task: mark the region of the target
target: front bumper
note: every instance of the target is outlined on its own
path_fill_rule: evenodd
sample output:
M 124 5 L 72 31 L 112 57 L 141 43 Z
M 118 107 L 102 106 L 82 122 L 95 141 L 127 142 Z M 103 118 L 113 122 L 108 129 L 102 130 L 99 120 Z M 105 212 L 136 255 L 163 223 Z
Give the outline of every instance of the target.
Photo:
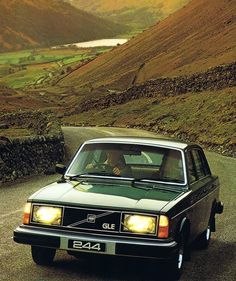
M 86 234 L 82 233 L 77 233 L 52 229 L 41 228 L 29 226 L 22 225 L 15 229 L 13 238 L 15 242 L 19 243 L 51 248 L 61 249 L 62 250 L 91 253 L 97 254 L 114 255 L 136 257 L 160 259 L 166 260 L 167 259 L 172 259 L 176 254 L 178 245 L 175 241 L 167 242 L 158 241 L 143 239 L 120 237 L 113 237 L 101 235 Z M 73 249 L 69 248 L 69 240 L 88 241 L 98 243 L 105 243 L 106 247 L 105 252 L 99 253 L 101 252 Z

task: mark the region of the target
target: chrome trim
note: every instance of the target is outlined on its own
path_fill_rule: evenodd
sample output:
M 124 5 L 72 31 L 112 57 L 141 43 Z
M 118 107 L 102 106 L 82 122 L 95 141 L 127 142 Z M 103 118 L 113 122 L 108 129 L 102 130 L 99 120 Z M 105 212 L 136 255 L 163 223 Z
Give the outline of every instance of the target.
M 201 181 L 207 178 L 208 177 L 212 177 L 212 175 L 208 175 L 210 174 L 206 175 L 205 176 L 198 179 L 191 183 L 190 182 L 190 186 L 191 186 L 199 182 L 200 181 Z
M 175 150 L 180 151 L 180 152 L 182 156 L 183 169 L 184 175 L 184 183 L 166 182 L 159 181 L 155 181 L 155 182 L 160 183 L 167 185 L 174 185 L 183 186 L 187 185 L 187 179 L 186 162 L 185 155 L 183 149 L 166 145 L 151 144 L 139 143 L 133 142 L 135 143 L 128 143 L 131 144 L 146 146 L 153 147 L 157 147 Z M 70 164 L 65 173 L 65 177 L 69 180 L 70 179 L 66 177 L 74 176 L 67 173 L 75 161 L 83 147 L 88 144 L 97 144 L 95 143 L 102 144 L 110 143 L 115 144 L 127 144 L 127 142 L 112 141 L 102 142 L 95 142 L 97 141 L 92 142 L 88 141 L 83 144 L 82 144 L 79 150 L 78 150 Z M 135 180 L 135 178 L 131 178 L 121 177 L 112 176 L 86 175 L 86 177 L 101 178 L 130 180 Z
M 110 179 L 123 180 L 130 181 L 135 180 L 135 178 L 119 177 L 115 176 L 111 176 L 97 175 L 90 174 L 86 175 L 87 174 L 81 174 L 81 178 L 78 176 L 79 179 L 83 180 L 85 178 L 93 178 L 106 179 Z M 66 174 L 65 178 L 70 181 L 70 177 L 74 177 L 76 175 L 69 175 L 71 174 L 67 175 Z
M 66 226 L 68 227 L 76 227 L 78 225 L 82 224 L 86 222 L 88 222 L 88 218 L 86 217 L 87 218 L 82 220 L 69 225 Z M 95 218 L 95 220 L 102 217 L 107 216 L 114 213 L 115 212 L 108 212 L 104 213 L 97 215 L 94 214 Z
M 48 225 L 50 228 L 50 226 L 52 227 L 56 226 L 54 227 L 61 227 L 63 225 L 64 215 L 64 210 L 65 206 L 56 204 L 44 203 L 46 204 L 42 203 L 39 203 L 31 201 L 28 201 L 28 203 L 31 203 L 30 219 L 30 223 L 40 225 L 46 225 L 44 224 L 33 221 L 33 214 L 34 206 L 39 206 L 54 207 L 61 208 L 62 210 L 61 224 L 55 225 Z M 27 225 L 29 225 L 28 223 Z
M 39 226 L 31 225 L 24 225 L 22 226 L 27 226 L 33 228 L 35 228 L 40 231 L 42 230 L 46 231 L 46 230 L 50 232 L 48 232 L 49 234 L 52 230 L 56 232 L 68 232 L 75 235 L 84 235 L 101 236 L 106 238 L 128 239 L 141 240 L 157 241 L 164 241 L 161 239 L 157 237 L 155 239 L 154 236 L 146 237 L 141 236 L 143 235 L 137 236 L 132 236 L 118 235 L 118 233 L 117 232 L 113 232 L 117 234 L 111 236 L 109 233 L 100 233 L 82 232 L 77 232 L 79 231 L 75 229 L 68 231 L 68 229 L 66 228 L 53 228 L 49 227 L 47 228 L 42 226 L 41 225 L 39 229 Z M 168 239 L 163 239 L 166 240 Z
M 159 224 L 159 215 L 143 213 L 126 211 L 121 211 L 121 216 L 120 231 L 118 232 L 123 233 L 127 233 L 139 235 L 148 235 L 157 237 L 157 231 Z M 150 233 L 146 234 L 147 233 L 139 233 L 137 234 L 133 232 L 129 231 L 123 231 L 122 228 L 123 223 L 122 220 L 122 216 L 126 214 L 141 215 L 145 216 L 154 217 L 156 218 L 155 232 L 154 234 Z
M 74 156 L 70 164 L 66 170 L 65 174 L 65 178 L 67 175 L 67 171 L 69 171 L 69 170 L 73 164 L 74 164 L 75 160 L 80 152 L 83 148 L 85 146 L 86 142 L 82 144 L 79 149 Z
M 107 254 L 111 255 L 115 255 L 116 244 L 119 243 L 131 245 L 137 245 L 150 246 L 163 248 L 174 247 L 177 245 L 177 242 L 173 240 L 169 240 L 165 239 L 161 240 L 139 241 L 143 239 L 138 239 L 138 241 L 132 238 L 133 241 L 127 240 L 123 237 L 112 237 L 110 236 L 106 238 L 100 236 L 95 238 L 93 234 L 85 234 L 81 233 L 77 234 L 69 233 L 56 233 L 56 230 L 53 234 L 51 231 L 47 231 L 40 229 L 36 229 L 23 226 L 22 228 L 21 226 L 16 229 L 19 233 L 31 234 L 34 235 L 48 236 L 56 237 L 60 239 L 60 244 L 59 249 L 63 250 L 78 251 L 78 252 L 82 251 L 88 253 Z M 89 251 L 84 251 L 80 249 L 79 250 L 67 247 L 70 240 L 86 241 L 106 243 L 106 248 L 105 252 Z M 142 256 L 144 258 L 146 257 Z M 153 258 L 155 257 L 150 257 Z
M 126 232 L 121 231 L 122 217 L 122 213 L 127 213 L 156 217 L 157 219 L 157 223 L 156 227 L 158 227 L 158 221 L 159 215 L 158 215 L 151 213 L 137 212 L 133 212 L 127 211 L 127 212 L 120 210 L 114 210 L 106 209 L 108 210 L 100 209 L 93 209 L 82 207 L 65 206 L 49 204 L 31 202 L 32 204 L 32 211 L 34 205 L 39 206 L 44 206 L 61 207 L 63 210 L 63 214 L 62 223 L 59 225 L 47 225 L 50 227 L 44 229 L 49 229 L 53 228 L 55 230 L 60 230 L 65 231 L 66 229 L 70 229 L 75 231 L 78 230 L 86 230 L 90 231 L 103 232 L 102 236 L 103 235 L 105 235 L 104 232 L 111 233 L 118 233 L 116 234 L 123 233 L 128 233 Z M 101 215 L 112 214 L 116 213 L 120 214 L 120 220 L 118 228 L 119 228 L 119 231 L 100 229 L 93 229 L 87 228 L 75 227 L 68 225 L 69 226 L 64 226 L 64 213 L 66 208 L 80 210 L 80 209 L 88 211 L 100 211 L 105 213 Z M 152 236 L 156 236 L 156 232 L 155 234 L 137 234 L 130 232 L 130 234 L 143 236 L 142 235 Z M 37 223 L 30 220 L 32 224 L 28 226 L 38 225 L 42 226 L 46 224 Z M 52 227 L 60 227 L 60 229 L 54 228 Z M 132 236 L 131 236 L 128 238 L 137 238 Z M 90 233 L 91 235 L 95 235 L 94 233 Z M 123 235 L 119 237 L 125 237 Z M 86 220 L 87 219 L 83 220 L 85 222 Z M 87 232 L 83 232 L 81 233 L 85 233 Z M 111 237 L 115 237 L 114 235 Z M 143 239 L 147 239 L 149 238 L 145 238 Z

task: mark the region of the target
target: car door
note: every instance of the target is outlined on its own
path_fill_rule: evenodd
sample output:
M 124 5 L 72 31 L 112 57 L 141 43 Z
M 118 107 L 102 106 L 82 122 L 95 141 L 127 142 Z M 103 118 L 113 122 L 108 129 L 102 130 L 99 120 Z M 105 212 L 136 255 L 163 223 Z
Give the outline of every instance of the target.
M 194 238 L 201 233 L 206 229 L 209 221 L 211 210 L 212 205 L 211 201 L 211 197 L 209 195 L 212 185 L 212 179 L 210 170 L 203 151 L 199 148 L 193 148 L 187 151 L 187 164 L 188 162 L 187 169 L 188 177 L 190 184 L 191 193 L 190 197 L 190 201 L 191 209 L 190 207 L 191 227 L 191 236 Z

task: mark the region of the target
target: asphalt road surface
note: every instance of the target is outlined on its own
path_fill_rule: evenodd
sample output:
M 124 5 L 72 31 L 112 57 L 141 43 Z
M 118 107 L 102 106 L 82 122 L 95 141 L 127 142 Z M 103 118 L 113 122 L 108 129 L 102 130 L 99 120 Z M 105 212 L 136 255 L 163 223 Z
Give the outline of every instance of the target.
M 0 281 L 93 281 L 98 281 L 102 280 L 111 281 L 166 280 L 165 274 L 165 270 L 156 262 L 148 260 L 136 260 L 124 258 L 117 258 L 77 259 L 66 254 L 66 252 L 58 251 L 53 266 L 49 267 L 44 267 L 35 265 L 31 258 L 30 247 L 25 245 L 17 244 L 12 241 L 12 235 L 14 228 L 21 224 L 22 208 L 28 196 L 41 187 L 57 179 L 59 175 L 51 175 L 49 176 L 38 176 L 18 181 L 17 183 L 5 184 L 0 187 Z M 236 159 L 222 156 L 211 152 L 207 152 L 207 156 L 213 173 L 219 175 L 221 183 L 221 199 L 225 204 L 225 209 L 223 215 L 217 217 L 217 232 L 213 234 L 212 240 L 208 249 L 201 251 L 193 248 L 191 261 L 185 263 L 185 269 L 183 274 L 181 280 L 186 281 L 208 280 L 227 281 L 236 281 L 236 206 L 235 202 L 236 190 L 236 180 L 235 176 L 236 166 Z M 80 143 L 87 139 L 104 136 L 121 135 L 151 136 L 152 134 L 147 132 L 134 130 L 99 128 L 67 128 L 62 129 L 64 130 L 67 152 L 67 158 L 74 154 Z

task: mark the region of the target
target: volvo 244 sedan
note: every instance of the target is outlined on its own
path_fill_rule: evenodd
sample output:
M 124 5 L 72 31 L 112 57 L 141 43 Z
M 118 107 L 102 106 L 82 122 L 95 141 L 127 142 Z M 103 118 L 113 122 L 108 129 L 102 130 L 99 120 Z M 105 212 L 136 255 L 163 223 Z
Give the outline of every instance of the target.
M 162 139 L 140 138 L 106 138 L 87 141 L 82 145 L 67 168 L 62 165 L 57 165 L 57 171 L 63 175 L 59 181 L 47 186 L 30 196 L 24 210 L 23 223 L 14 232 L 14 241 L 31 245 L 32 258 L 36 264 L 45 265 L 52 263 L 57 249 L 65 250 L 70 254 L 78 256 L 83 252 L 91 254 L 112 255 L 149 258 L 167 261 L 173 274 L 179 278 L 182 271 L 184 259 L 188 258 L 190 250 L 189 246 L 197 237 L 199 245 L 204 249 L 208 246 L 211 236 L 211 232 L 216 230 L 215 221 L 215 214 L 223 212 L 223 205 L 219 199 L 219 182 L 217 176 L 212 175 L 207 161 L 203 151 L 198 145 Z

